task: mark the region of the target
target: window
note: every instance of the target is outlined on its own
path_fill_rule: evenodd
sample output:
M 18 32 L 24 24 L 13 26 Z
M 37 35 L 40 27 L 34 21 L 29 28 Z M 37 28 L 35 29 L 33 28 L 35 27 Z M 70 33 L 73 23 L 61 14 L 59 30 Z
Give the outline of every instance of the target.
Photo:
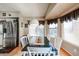
M 39 36 L 44 44 L 44 25 L 40 24 L 36 29 L 36 31 L 38 35 L 38 38 Z
M 68 22 L 64 22 L 64 29 L 65 31 L 63 32 L 67 33 L 68 31 L 68 33 L 72 32 L 72 21 L 66 21 Z
M 38 35 L 39 36 L 44 37 L 44 25 L 40 24 L 36 29 L 36 31 Z
M 51 37 L 56 37 L 57 35 L 57 24 L 51 23 L 53 24 L 49 24 L 49 31 L 48 35 Z
M 79 45 L 79 19 L 76 20 L 72 19 L 72 21 L 64 21 L 63 25 L 64 23 L 64 40 L 65 40 L 76 45 Z
M 35 20 L 34 22 L 33 20 L 29 26 L 29 34 L 30 40 L 30 44 L 35 44 L 33 43 L 41 42 L 41 44 L 44 44 L 44 25 L 41 24 L 39 25 L 38 21 Z M 36 24 L 36 22 L 37 22 L 37 23 Z M 41 38 L 41 39 L 40 40 L 40 38 Z

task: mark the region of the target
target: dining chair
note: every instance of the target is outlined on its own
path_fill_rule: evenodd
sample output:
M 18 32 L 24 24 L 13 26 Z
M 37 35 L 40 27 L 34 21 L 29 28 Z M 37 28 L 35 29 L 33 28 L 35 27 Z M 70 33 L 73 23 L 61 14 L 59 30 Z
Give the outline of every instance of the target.
M 49 44 L 53 47 L 54 47 L 56 40 L 55 42 L 56 38 L 50 37 L 50 40 L 49 38 L 50 43 Z
M 57 38 L 56 38 L 54 46 L 55 46 L 55 47 L 58 51 L 58 57 L 60 54 L 60 50 L 63 39 L 59 37 Z
M 51 46 L 56 48 L 58 52 L 58 55 L 60 55 L 60 50 L 62 42 L 62 38 L 58 38 L 60 37 L 56 38 L 50 38 L 50 40 Z
M 20 42 L 22 46 L 23 49 L 28 43 L 28 40 L 27 36 L 23 36 L 20 38 Z

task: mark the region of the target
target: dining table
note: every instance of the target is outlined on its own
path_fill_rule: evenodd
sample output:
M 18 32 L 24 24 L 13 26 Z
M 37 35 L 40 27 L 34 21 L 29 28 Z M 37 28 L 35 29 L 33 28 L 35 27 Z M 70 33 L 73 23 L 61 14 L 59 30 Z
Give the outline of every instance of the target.
M 28 44 L 26 44 L 24 48 L 23 48 L 21 52 L 23 53 L 20 55 L 25 56 L 57 56 L 58 55 L 58 51 L 55 47 L 53 44 L 52 46 L 52 44 L 48 39 L 47 37 L 44 37 L 44 44 L 37 44 L 33 43 L 35 44 L 30 44 L 29 40 L 28 39 Z
M 58 52 L 56 48 L 51 46 L 52 45 L 29 45 L 29 44 L 25 46 L 22 50 L 22 56 L 57 56 L 58 54 Z

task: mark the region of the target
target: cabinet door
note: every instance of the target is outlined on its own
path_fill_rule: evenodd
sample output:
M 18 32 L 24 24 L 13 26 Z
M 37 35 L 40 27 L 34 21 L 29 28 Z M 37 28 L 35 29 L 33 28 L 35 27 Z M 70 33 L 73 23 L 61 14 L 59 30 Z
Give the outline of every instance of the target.
M 2 43 L 3 39 L 2 41 L 3 38 L 3 35 L 0 34 L 0 46 L 4 45 Z

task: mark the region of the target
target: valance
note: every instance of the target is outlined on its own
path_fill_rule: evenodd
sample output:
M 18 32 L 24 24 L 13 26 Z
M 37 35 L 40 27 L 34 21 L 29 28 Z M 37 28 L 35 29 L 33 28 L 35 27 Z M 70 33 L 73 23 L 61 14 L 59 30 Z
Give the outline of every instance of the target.
M 39 21 L 39 26 L 40 24 L 44 25 L 45 23 L 45 21 Z
M 55 23 L 56 24 L 57 23 L 57 19 L 51 19 L 46 21 L 48 22 L 46 23 L 50 24 Z
M 60 18 L 61 23 L 63 23 L 64 21 L 68 22 L 67 21 L 77 20 L 77 19 L 79 16 L 79 8 L 75 10 L 61 17 Z

